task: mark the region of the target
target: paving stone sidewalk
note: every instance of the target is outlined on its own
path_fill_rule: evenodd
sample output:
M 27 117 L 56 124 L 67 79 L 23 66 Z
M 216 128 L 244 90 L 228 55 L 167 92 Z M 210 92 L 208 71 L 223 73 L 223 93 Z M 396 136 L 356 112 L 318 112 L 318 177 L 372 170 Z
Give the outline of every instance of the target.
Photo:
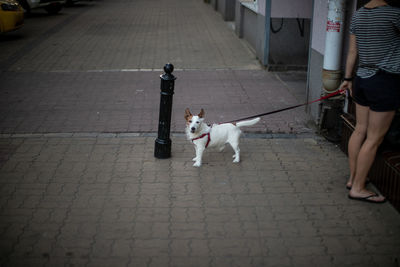
M 308 117 L 302 108 L 266 118 L 256 126 L 245 130 L 250 133 L 241 140 L 241 164 L 232 164 L 232 152 L 228 147 L 225 152 L 206 151 L 202 168 L 192 168 L 193 146 L 180 133 L 184 129 L 183 110 L 187 107 L 197 110 L 205 107 L 208 122 L 219 122 L 304 102 L 305 73 L 266 73 L 245 42 L 239 39 L 212 8 L 201 0 L 99 0 L 82 2 L 56 16 L 31 15 L 22 30 L 0 38 L 0 193 L 0 266 L 96 266 L 184 266 L 241 266 L 364 266 L 400 267 L 400 215 L 389 204 L 375 205 L 349 200 L 344 186 L 348 172 L 346 156 L 335 146 L 315 136 L 307 124 Z M 175 89 L 172 128 L 173 134 L 172 159 L 156 160 L 153 153 L 159 101 L 159 73 L 166 62 L 175 63 L 177 80 Z
M 11 73 L 0 73 L 0 134 L 19 133 L 112 132 L 157 132 L 160 98 L 160 71 L 141 72 L 109 72 L 83 73 L 79 72 L 59 73 Z M 194 112 L 199 112 L 201 108 L 205 108 L 206 118 L 209 123 L 233 120 L 306 102 L 297 94 L 304 91 L 306 80 L 305 73 L 277 74 L 259 70 L 242 70 L 230 71 L 226 70 L 178 71 L 173 72 L 176 78 L 171 130 L 175 132 L 183 132 L 185 126 L 184 111 L 188 106 Z M 247 129 L 252 132 L 271 133 L 302 133 L 313 132 L 307 125 L 309 118 L 304 111 L 304 106 L 296 109 L 265 117 L 254 127 Z
M 154 159 L 153 154 L 155 136 L 134 134 L 99 134 L 95 135 L 75 134 L 1 135 L 0 143 L 0 266 L 186 266 L 359 266 L 397 267 L 400 259 L 400 215 L 389 204 L 375 205 L 348 200 L 345 185 L 348 170 L 346 156 L 334 145 L 314 136 L 300 136 L 285 139 L 241 138 L 242 161 L 233 165 L 230 148 L 221 153 L 212 150 L 206 151 L 203 166 L 199 168 L 192 167 L 193 147 L 182 135 L 173 135 L 172 158 L 164 160 Z
M 77 2 L 75 6 L 63 9 L 59 16 L 48 16 L 36 10 L 27 18 L 24 27 L 19 31 L 0 37 L 0 134 L 16 133 L 125 132 L 156 132 L 158 123 L 160 83 L 159 77 L 165 64 L 169 62 L 175 65 L 176 82 L 173 111 L 172 132 L 183 132 L 184 125 L 183 114 L 185 108 L 190 107 L 195 113 L 204 108 L 209 122 L 221 122 L 298 104 L 305 101 L 306 73 L 277 74 L 265 72 L 245 41 L 238 38 L 212 7 L 201 0 L 97 0 Z M 303 108 L 271 116 L 249 130 L 256 132 L 281 133 L 302 133 L 312 131 L 307 125 L 309 119 Z
M 233 31 L 222 19 L 220 15 L 207 4 L 200 0 L 95 0 L 78 2 L 74 7 L 64 8 L 58 16 L 51 16 L 41 15 L 38 10 L 33 11 L 33 15 L 27 18 L 24 27 L 20 30 L 7 36 L 0 36 L 0 59 L 0 71 L 21 72 L 84 71 L 102 71 L 134 69 L 146 71 L 147 70 L 161 69 L 166 63 L 171 62 L 179 69 L 262 69 L 261 65 L 245 41 L 238 38 Z

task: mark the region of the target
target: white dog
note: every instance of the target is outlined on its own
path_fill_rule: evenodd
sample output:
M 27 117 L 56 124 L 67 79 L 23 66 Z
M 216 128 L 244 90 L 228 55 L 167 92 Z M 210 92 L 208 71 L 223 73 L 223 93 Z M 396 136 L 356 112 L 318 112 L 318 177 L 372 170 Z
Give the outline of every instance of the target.
M 211 127 L 204 123 L 204 112 L 203 108 L 197 116 L 192 115 L 188 107 L 185 111 L 186 127 L 186 137 L 194 143 L 196 152 L 196 157 L 192 160 L 196 162 L 192 165 L 197 167 L 201 166 L 202 160 L 202 155 L 206 147 L 218 147 L 221 152 L 224 148 L 225 144 L 229 142 L 235 153 L 233 156 L 233 162 L 236 163 L 240 161 L 240 157 L 239 140 L 241 133 L 240 127 L 253 125 L 259 122 L 260 118 L 234 123 L 215 124 Z

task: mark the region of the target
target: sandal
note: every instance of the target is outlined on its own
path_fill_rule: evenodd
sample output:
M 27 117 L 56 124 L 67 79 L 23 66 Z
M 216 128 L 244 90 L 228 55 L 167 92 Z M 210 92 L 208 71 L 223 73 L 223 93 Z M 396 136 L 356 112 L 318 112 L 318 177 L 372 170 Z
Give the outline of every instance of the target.
M 384 200 L 377 201 L 372 199 L 373 197 L 377 197 L 381 196 L 375 193 L 368 196 L 364 197 L 356 197 L 350 196 L 350 193 L 348 196 L 349 199 L 362 201 L 366 202 L 375 203 L 379 204 L 384 203 L 386 202 L 386 198 L 382 199 Z

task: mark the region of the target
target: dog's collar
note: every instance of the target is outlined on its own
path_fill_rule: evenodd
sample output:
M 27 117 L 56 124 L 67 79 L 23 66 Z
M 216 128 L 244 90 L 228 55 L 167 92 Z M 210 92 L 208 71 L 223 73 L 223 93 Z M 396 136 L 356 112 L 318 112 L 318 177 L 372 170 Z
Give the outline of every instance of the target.
M 196 140 L 200 139 L 206 136 L 208 137 L 207 142 L 205 146 L 205 148 L 207 148 L 211 140 L 210 137 L 210 133 L 208 132 L 209 133 L 205 133 L 196 138 L 194 138 L 193 137 L 192 142 Z

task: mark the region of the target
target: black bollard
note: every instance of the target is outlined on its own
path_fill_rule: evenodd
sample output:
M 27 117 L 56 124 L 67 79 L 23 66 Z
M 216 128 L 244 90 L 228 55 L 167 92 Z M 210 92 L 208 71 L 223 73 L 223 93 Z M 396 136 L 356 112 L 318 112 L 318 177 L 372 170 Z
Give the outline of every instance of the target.
M 173 97 L 174 91 L 174 82 L 176 78 L 172 73 L 174 68 L 172 64 L 168 63 L 164 67 L 165 74 L 160 75 L 161 81 L 161 94 L 160 103 L 159 118 L 158 137 L 155 141 L 155 148 L 154 155 L 156 158 L 163 159 L 171 157 L 171 151 L 170 128 L 171 124 L 172 104 Z

